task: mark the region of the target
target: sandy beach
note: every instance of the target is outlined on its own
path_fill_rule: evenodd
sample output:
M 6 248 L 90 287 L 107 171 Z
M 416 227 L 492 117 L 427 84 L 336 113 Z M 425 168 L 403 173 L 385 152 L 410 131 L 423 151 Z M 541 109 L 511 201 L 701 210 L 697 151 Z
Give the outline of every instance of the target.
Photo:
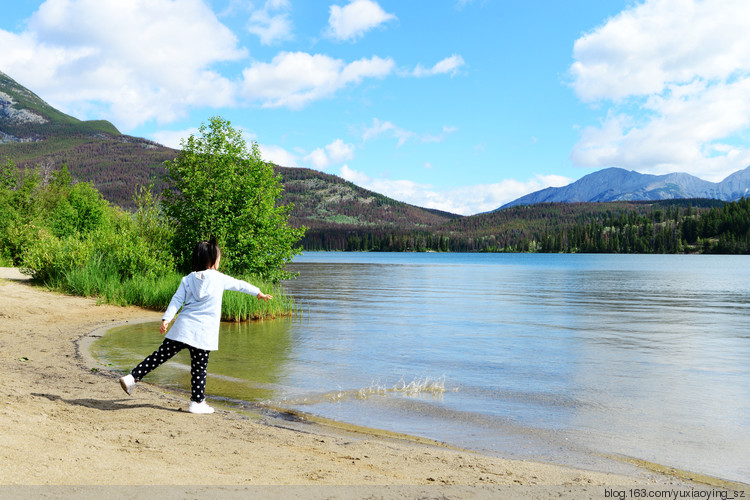
M 221 496 L 246 492 L 246 487 L 296 485 L 285 490 L 268 489 L 269 498 L 281 491 L 300 498 L 313 496 L 317 490 L 298 486 L 357 487 L 348 491 L 357 497 L 378 488 L 380 498 L 399 497 L 407 491 L 413 496 L 437 487 L 458 497 L 496 496 L 509 486 L 551 487 L 550 496 L 561 491 L 589 492 L 591 498 L 603 498 L 606 485 L 658 488 L 692 488 L 694 484 L 671 475 L 633 467 L 632 474 L 611 474 L 533 462 L 507 460 L 431 443 L 343 430 L 313 423 L 284 426 L 283 421 L 261 414 L 240 413 L 218 407 L 214 415 L 193 415 L 186 412 L 186 399 L 144 382 L 133 396 L 127 396 L 118 385 L 119 374 L 95 365 L 81 353 L 82 339 L 111 325 L 146 320 L 159 321 L 159 313 L 138 308 L 97 305 L 96 300 L 57 294 L 32 285 L 14 268 L 0 268 L 0 338 L 3 378 L 0 388 L 0 484 L 5 485 L 0 492 L 28 496 L 27 485 L 167 485 L 190 487 L 225 485 Z

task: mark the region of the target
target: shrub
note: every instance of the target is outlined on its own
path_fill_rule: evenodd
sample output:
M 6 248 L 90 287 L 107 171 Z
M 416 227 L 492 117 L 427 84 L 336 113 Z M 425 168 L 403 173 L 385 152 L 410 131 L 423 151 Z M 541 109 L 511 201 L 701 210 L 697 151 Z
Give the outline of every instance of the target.
M 139 188 L 135 198 L 137 209 L 134 215 L 109 205 L 89 183 L 73 184 L 65 167 L 51 175 L 47 183 L 38 169 L 18 174 L 16 184 L 6 181 L 8 166 L 0 171 L 0 265 L 19 265 L 24 273 L 54 289 L 82 296 L 94 296 L 107 303 L 123 305 L 136 305 L 164 311 L 180 283 L 182 275 L 177 272 L 172 247 L 176 229 L 162 211 L 160 201 L 149 188 Z M 224 305 L 223 318 L 237 321 L 292 313 L 293 303 L 284 294 L 280 286 L 270 292 L 277 297 L 270 304 L 243 294 L 230 292 Z M 250 282 L 258 284 L 265 290 L 272 290 L 272 286 L 251 277 Z
M 176 230 L 175 247 L 178 264 L 187 272 L 193 247 L 199 241 L 215 237 L 222 249 L 222 263 L 227 272 L 234 275 L 245 274 L 257 275 L 274 282 L 291 276 L 284 267 L 302 250 L 296 246 L 304 233 L 304 228 L 296 229 L 289 226 L 288 221 L 292 205 L 277 206 L 283 190 L 279 176 L 275 175 L 272 166 L 262 161 L 257 144 L 253 144 L 249 152 L 240 133 L 232 128 L 228 121 L 216 117 L 200 127 L 200 136 L 191 136 L 182 143 L 182 149 L 176 160 L 165 162 L 169 177 L 169 187 L 165 193 L 165 212 L 172 218 Z
M 25 232 L 27 238 L 21 260 L 21 271 L 36 280 L 41 281 L 53 280 L 64 274 L 67 270 L 81 266 L 93 256 L 94 245 L 91 239 L 68 236 L 61 238 L 56 236 L 47 228 L 30 226 Z

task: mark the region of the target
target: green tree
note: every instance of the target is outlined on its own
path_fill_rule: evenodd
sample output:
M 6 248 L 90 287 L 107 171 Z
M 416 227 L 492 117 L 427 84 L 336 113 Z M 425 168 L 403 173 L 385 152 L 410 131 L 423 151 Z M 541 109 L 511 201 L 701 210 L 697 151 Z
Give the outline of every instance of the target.
M 686 243 L 691 244 L 695 244 L 698 238 L 699 230 L 698 222 L 694 216 L 686 216 L 683 221 L 681 226 L 682 236 Z
M 16 187 L 18 176 L 18 171 L 12 159 L 6 158 L 5 163 L 0 164 L 0 191 L 12 190 Z
M 13 202 L 14 194 L 13 190 L 16 186 L 18 176 L 18 172 L 12 160 L 9 157 L 4 163 L 0 163 L 0 265 L 7 265 L 12 264 L 12 256 L 10 246 L 10 230 L 14 226 L 17 215 Z
M 182 150 L 174 160 L 165 162 L 168 173 L 168 187 L 163 197 L 166 214 L 174 221 L 176 258 L 185 267 L 189 267 L 190 252 L 197 241 L 215 237 L 222 249 L 222 265 L 228 272 L 241 275 L 250 274 L 275 282 L 292 276 L 286 269 L 286 265 L 302 249 L 297 245 L 304 234 L 304 228 L 291 228 L 288 221 L 293 205 L 278 205 L 282 192 L 281 178 L 275 174 L 271 165 L 263 161 L 256 143 L 249 150 L 240 132 L 232 128 L 229 122 L 218 116 L 201 125 L 199 136 L 192 135 L 181 143 Z
M 137 208 L 134 214 L 134 220 L 137 233 L 150 247 L 161 250 L 163 249 L 167 250 L 172 247 L 172 242 L 174 238 L 174 228 L 168 218 L 164 214 L 164 209 L 161 196 L 154 193 L 153 184 L 146 186 L 141 185 L 137 187 L 133 199 L 134 204 Z

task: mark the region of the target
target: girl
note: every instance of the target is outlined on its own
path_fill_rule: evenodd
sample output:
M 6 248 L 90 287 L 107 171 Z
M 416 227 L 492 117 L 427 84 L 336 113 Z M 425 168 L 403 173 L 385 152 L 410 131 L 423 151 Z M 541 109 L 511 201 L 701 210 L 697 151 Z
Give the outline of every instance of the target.
M 224 290 L 232 290 L 254 295 L 260 300 L 270 300 L 272 296 L 263 293 L 256 287 L 244 281 L 238 280 L 217 271 L 221 256 L 220 250 L 215 240 L 199 242 L 194 248 L 192 260 L 192 273 L 183 278 L 162 319 L 160 330 L 162 334 L 166 333 L 170 322 L 181 307 L 181 311 L 159 349 L 146 358 L 126 376 L 120 378 L 120 383 L 124 391 L 130 395 L 134 391 L 136 383 L 149 373 L 183 349 L 187 348 L 191 356 L 191 399 L 188 411 L 192 413 L 206 414 L 213 413 L 214 409 L 205 402 L 205 387 L 208 358 L 210 350 L 218 350 L 218 340 L 222 299 Z

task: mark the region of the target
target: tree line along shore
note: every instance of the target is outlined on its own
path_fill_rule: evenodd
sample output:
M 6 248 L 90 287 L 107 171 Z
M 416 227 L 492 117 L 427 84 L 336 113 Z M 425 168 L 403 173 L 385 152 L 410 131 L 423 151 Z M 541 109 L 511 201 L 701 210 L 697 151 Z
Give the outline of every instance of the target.
M 505 252 L 574 253 L 649 253 L 668 254 L 689 253 L 750 254 L 750 202 L 743 198 L 734 202 L 703 199 L 688 199 L 640 202 L 572 203 L 548 203 L 508 208 L 500 211 L 452 220 L 435 227 L 425 228 L 400 228 L 325 224 L 312 222 L 302 240 L 304 250 L 366 251 Z

